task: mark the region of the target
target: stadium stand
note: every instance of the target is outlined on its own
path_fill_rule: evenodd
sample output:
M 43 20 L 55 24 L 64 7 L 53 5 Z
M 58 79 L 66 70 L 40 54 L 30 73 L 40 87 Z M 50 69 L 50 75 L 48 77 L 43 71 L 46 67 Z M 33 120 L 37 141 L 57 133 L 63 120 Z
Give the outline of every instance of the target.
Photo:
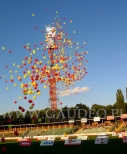
M 77 130 L 76 126 L 75 128 L 68 128 L 54 129 L 50 129 L 45 132 L 41 133 L 44 135 L 63 135 L 64 133 L 68 134 L 72 134 Z
M 25 137 L 33 136 L 37 136 L 41 135 L 42 131 L 40 130 L 30 130 L 32 131 L 28 131 L 24 136 Z
M 97 133 L 110 131 L 113 127 L 114 129 L 114 124 L 108 124 L 110 125 L 102 124 L 94 125 L 94 126 L 87 124 L 87 125 L 83 127 L 83 128 L 78 131 L 78 134 L 82 134 L 91 133 Z
M 123 125 L 120 129 L 120 131 L 124 131 L 123 130 L 127 131 L 127 122 L 126 120 L 123 124 Z
M 13 132 L 11 133 L 0 133 L 0 138 L 3 137 L 16 137 Z M 23 133 L 19 133 L 18 137 L 22 137 L 23 136 L 25 132 Z

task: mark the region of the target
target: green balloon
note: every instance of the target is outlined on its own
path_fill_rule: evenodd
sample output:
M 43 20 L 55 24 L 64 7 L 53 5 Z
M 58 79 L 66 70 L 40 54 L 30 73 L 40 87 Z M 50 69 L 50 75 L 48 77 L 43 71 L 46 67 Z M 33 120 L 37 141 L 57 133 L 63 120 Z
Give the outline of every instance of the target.
M 38 122 L 41 123 L 42 121 L 41 117 L 40 119 L 39 117 Z
M 30 106 L 29 109 L 33 109 L 33 106 Z
M 8 128 L 12 128 L 12 125 L 10 124 L 9 123 Z

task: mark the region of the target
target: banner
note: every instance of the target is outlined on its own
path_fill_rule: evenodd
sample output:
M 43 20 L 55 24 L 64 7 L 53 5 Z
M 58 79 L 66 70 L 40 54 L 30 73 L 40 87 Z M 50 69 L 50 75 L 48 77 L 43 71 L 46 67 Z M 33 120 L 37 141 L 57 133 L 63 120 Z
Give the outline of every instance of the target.
M 97 122 L 95 121 L 100 121 L 100 117 L 95 117 L 94 116 L 93 121 Z
M 20 146 L 31 146 L 32 142 L 30 141 L 21 141 L 19 145 Z
M 109 138 L 107 134 L 99 134 L 95 140 L 95 144 L 108 144 L 109 142 Z
M 107 116 L 107 120 L 114 120 L 114 116 Z
M 55 140 L 55 137 L 48 137 L 48 140 Z
M 88 136 L 78 136 L 77 139 L 86 140 L 88 140 Z
M 82 118 L 81 121 L 81 123 L 83 123 L 87 122 L 87 118 Z
M 95 143 L 96 144 L 108 144 L 109 143 L 109 139 L 107 138 L 96 138 Z
M 27 138 L 19 138 L 21 139 L 16 139 L 16 141 L 29 141 L 31 139 Z
M 67 141 L 66 139 L 64 145 L 68 146 L 71 145 L 81 145 L 81 139 L 68 139 Z
M 68 140 L 68 137 L 61 137 L 61 140 Z
M 127 136 L 124 136 L 123 139 L 123 143 L 127 143 Z
M 117 136 L 119 136 L 119 138 L 123 138 L 125 135 L 125 133 L 121 133 Z
M 71 123 L 74 123 L 74 119 L 70 120 L 67 122 Z
M 43 140 L 42 142 L 41 140 L 40 146 L 53 146 L 54 144 L 54 140 Z
M 127 114 L 121 114 L 121 119 L 126 119 L 127 118 Z

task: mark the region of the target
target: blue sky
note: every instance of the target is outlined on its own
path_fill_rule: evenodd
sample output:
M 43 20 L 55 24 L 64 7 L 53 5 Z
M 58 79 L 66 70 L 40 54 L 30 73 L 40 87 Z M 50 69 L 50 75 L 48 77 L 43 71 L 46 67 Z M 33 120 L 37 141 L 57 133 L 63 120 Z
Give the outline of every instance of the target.
M 55 0 L 51 1 L 52 0 L 18 0 L 20 1 L 14 0 L 1 0 L 0 3 L 0 63 L 0 75 L 2 78 L 0 80 L 0 113 L 12 109 L 17 109 L 19 105 L 27 109 L 29 108 L 29 103 L 23 99 L 19 100 L 18 97 L 23 96 L 21 92 L 20 86 L 20 82 L 16 81 L 17 87 L 14 87 L 12 83 L 5 83 L 5 80 L 9 79 L 10 75 L 9 71 L 12 70 L 13 71 L 18 70 L 18 72 L 15 76 L 21 75 L 23 69 L 14 68 L 13 63 L 17 63 L 15 64 L 20 66 L 25 56 L 29 56 L 29 52 L 23 49 L 23 47 L 26 43 L 30 43 L 30 45 L 37 44 L 40 48 L 40 42 L 44 40 L 44 35 L 40 32 L 45 29 L 45 25 L 49 25 L 53 23 L 56 16 L 56 12 L 57 10 L 60 19 L 66 18 L 65 22 L 68 28 L 68 32 L 72 38 L 82 46 L 85 41 L 86 43 L 84 50 L 90 52 L 86 55 L 86 59 L 89 61 L 86 65 L 88 73 L 81 82 L 77 82 L 74 87 L 90 87 L 89 91 L 82 93 L 77 94 L 63 97 L 58 97 L 63 104 L 63 106 L 74 106 L 78 103 L 83 103 L 90 107 L 91 105 L 96 103 L 105 105 L 114 103 L 116 99 L 116 90 L 121 89 L 125 97 L 125 91 L 127 84 L 127 72 L 126 68 L 127 50 L 127 1 L 125 0 L 120 1 L 120 0 L 79 0 L 63 0 L 59 1 Z M 48 107 L 48 89 L 42 89 L 42 93 L 35 101 L 35 109 L 42 109 Z M 38 26 L 37 30 L 34 29 L 34 26 Z M 12 50 L 12 53 L 8 53 L 8 50 Z M 1 50 L 4 45 L 5 50 Z M 17 100 L 17 104 L 12 103 Z M 38 54 L 33 57 L 37 57 L 40 55 Z M 6 87 L 9 87 L 9 90 L 6 90 Z M 73 31 L 77 31 L 74 35 Z M 6 79 L 2 77 L 6 75 Z M 4 67 L 8 65 L 7 69 Z M 31 15 L 34 14 L 34 17 Z M 72 23 L 69 21 L 72 20 Z

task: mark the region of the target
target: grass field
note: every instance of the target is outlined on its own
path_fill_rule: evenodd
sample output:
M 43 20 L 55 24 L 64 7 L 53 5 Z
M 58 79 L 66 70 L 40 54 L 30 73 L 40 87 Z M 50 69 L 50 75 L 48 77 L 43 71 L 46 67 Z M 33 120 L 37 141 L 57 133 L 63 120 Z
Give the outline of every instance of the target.
M 47 154 L 107 154 L 116 153 L 120 154 L 122 152 L 127 153 L 127 144 L 123 144 L 121 139 L 115 137 L 111 137 L 110 139 L 110 143 L 106 145 L 94 145 L 95 137 L 89 137 L 89 140 L 83 141 L 83 143 L 81 147 L 79 146 L 64 146 L 64 141 L 55 141 L 55 145 L 52 147 L 46 147 L 40 146 L 40 141 L 37 141 L 33 140 L 33 143 L 34 145 L 30 147 L 19 147 L 19 141 L 18 143 L 15 141 L 10 141 L 0 142 L 0 153 L 2 153 L 2 147 L 5 146 L 6 148 L 6 152 L 3 153 L 12 154 Z

